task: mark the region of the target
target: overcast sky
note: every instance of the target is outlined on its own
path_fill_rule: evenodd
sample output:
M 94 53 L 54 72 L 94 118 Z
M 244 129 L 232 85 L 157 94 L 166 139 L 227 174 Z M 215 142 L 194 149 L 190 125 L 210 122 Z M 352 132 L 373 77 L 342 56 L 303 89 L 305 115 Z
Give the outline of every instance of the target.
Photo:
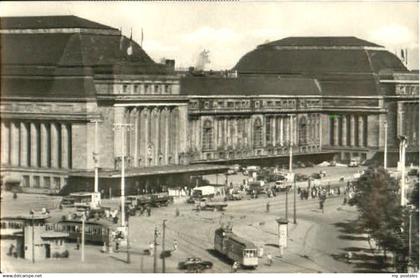
M 253 49 L 259 44 L 289 36 L 354 36 L 383 45 L 390 51 L 400 53 L 399 49 L 407 48 L 409 52 L 409 68 L 418 70 L 418 16 L 419 10 L 418 3 L 414 1 L 386 2 L 282 2 L 278 1 L 218 2 L 165 2 L 20 2 L 0 2 L 0 16 L 57 15 L 75 15 L 117 28 L 122 28 L 124 34 L 129 37 L 131 27 L 133 31 L 133 38 L 140 43 L 142 27 L 144 34 L 143 48 L 156 62 L 163 58 L 171 58 L 176 60 L 177 67 L 187 67 L 195 64 L 199 52 L 204 49 L 209 50 L 211 63 L 207 68 L 218 69 L 228 69 L 233 67 L 242 55 Z

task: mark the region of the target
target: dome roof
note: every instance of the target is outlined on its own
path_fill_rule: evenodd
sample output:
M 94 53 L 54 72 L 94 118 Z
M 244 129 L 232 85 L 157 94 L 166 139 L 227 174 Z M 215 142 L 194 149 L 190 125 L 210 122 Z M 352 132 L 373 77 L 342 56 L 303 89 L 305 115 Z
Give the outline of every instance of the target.
M 340 73 L 377 73 L 382 70 L 387 69 L 395 71 L 408 71 L 402 63 L 396 56 L 387 51 L 381 46 L 353 37 L 289 37 L 284 39 L 260 45 L 254 50 L 243 56 L 236 65 L 234 69 L 243 74 L 250 73 L 301 74 L 318 75 Z
M 377 76 L 381 72 L 385 71 L 398 72 L 409 72 L 403 64 L 395 55 L 389 52 L 382 46 L 354 37 L 289 37 L 284 39 L 260 45 L 254 50 L 244 55 L 239 61 L 234 68 L 240 75 L 265 75 L 269 74 L 282 75 L 299 75 L 319 79 L 323 94 L 360 95 L 382 95 Z

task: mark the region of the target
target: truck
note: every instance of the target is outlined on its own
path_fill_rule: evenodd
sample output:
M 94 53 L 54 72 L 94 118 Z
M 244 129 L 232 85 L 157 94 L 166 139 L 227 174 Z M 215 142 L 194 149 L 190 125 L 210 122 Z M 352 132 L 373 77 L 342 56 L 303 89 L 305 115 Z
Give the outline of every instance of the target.
M 349 167 L 358 167 L 360 164 L 360 157 L 354 157 L 356 158 L 352 158 L 349 163 L 348 166 Z
M 228 205 L 227 203 L 221 202 L 214 202 L 210 201 L 206 198 L 201 198 L 201 199 L 196 201 L 195 206 L 196 209 L 199 210 L 206 210 L 219 211 L 223 211 Z
M 216 193 L 216 188 L 213 186 L 200 186 L 202 187 L 197 187 L 193 189 L 192 194 L 193 197 L 214 197 Z
M 96 209 L 100 207 L 101 205 L 101 196 L 99 192 L 76 192 L 74 193 L 70 193 L 70 195 L 63 198 L 60 204 L 63 207 L 75 207 L 82 210 L 87 209 Z

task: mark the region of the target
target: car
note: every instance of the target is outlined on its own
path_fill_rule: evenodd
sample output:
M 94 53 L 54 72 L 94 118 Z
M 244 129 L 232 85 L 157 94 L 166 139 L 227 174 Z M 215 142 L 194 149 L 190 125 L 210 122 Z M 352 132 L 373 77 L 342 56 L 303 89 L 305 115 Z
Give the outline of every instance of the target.
M 296 181 L 300 182 L 301 181 L 306 181 L 310 178 L 306 175 L 304 174 L 296 174 Z
M 407 175 L 410 176 L 418 176 L 419 174 L 419 170 L 417 169 L 412 169 L 408 171 Z
M 336 165 L 336 161 L 330 161 L 328 166 L 331 167 L 335 167 Z
M 224 198 L 227 200 L 242 200 L 242 195 L 240 193 L 236 192 L 235 192 L 231 194 L 230 194 L 226 197 Z
M 203 261 L 201 258 L 197 257 L 190 257 L 178 263 L 178 268 L 182 270 L 192 271 L 196 272 L 200 272 L 206 269 L 210 269 L 213 267 L 213 263 L 209 261 Z
M 304 163 L 300 161 L 299 161 L 296 163 L 299 168 L 306 168 L 306 167 L 305 163 Z
M 323 176 L 319 173 L 314 173 L 310 176 L 314 179 L 321 179 L 322 177 Z

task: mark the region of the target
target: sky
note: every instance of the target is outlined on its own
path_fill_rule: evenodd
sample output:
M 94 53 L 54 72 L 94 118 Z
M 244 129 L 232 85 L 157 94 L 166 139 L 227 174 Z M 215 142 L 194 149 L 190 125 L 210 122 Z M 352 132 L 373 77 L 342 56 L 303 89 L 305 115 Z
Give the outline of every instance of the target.
M 122 28 L 123 34 L 129 37 L 132 29 L 133 39 L 140 43 L 143 28 L 143 48 L 158 63 L 164 58 L 176 60 L 176 66 L 184 68 L 195 65 L 199 54 L 204 49 L 209 50 L 210 63 L 206 68 L 215 70 L 232 68 L 244 54 L 254 49 L 260 44 L 290 36 L 355 36 L 384 46 L 393 53 L 401 53 L 400 49 L 408 49 L 408 68 L 419 69 L 418 39 L 419 33 L 419 4 L 415 1 L 334 1 L 289 2 L 285 1 L 195 2 L 191 1 L 181 2 L 159 1 L 137 2 L 100 2 L 0 2 L 0 16 L 68 15 L 74 15 L 117 28 Z

